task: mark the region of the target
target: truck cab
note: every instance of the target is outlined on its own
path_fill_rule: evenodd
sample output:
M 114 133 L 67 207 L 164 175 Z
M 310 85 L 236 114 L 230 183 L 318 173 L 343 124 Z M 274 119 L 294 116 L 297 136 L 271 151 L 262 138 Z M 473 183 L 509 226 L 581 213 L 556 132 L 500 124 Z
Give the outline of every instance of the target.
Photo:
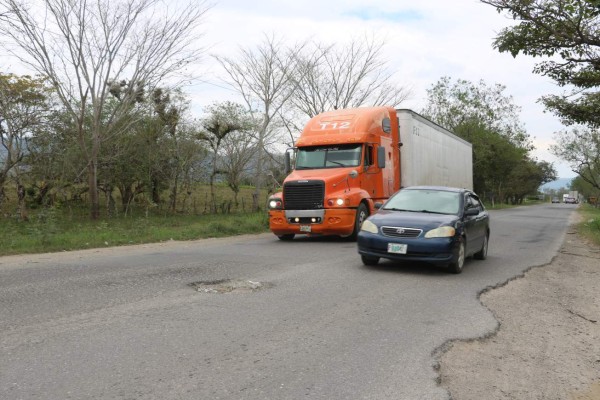
M 293 168 L 284 181 L 282 191 L 271 196 L 268 202 L 269 212 L 269 226 L 272 232 L 282 240 L 291 240 L 297 234 L 320 235 L 336 235 L 352 238 L 356 236 L 364 219 L 374 211 L 374 203 L 386 199 L 400 187 L 399 171 L 398 122 L 395 109 L 390 107 L 373 107 L 339 110 L 320 114 L 310 120 L 301 134 L 288 160 L 294 160 Z

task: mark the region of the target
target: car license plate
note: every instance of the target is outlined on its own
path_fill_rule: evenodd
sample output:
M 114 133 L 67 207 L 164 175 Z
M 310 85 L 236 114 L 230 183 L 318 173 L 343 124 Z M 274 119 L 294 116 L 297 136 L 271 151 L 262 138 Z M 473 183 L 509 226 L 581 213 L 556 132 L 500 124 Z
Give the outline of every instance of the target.
M 311 226 L 309 225 L 300 225 L 300 231 L 303 232 L 311 232 Z
M 388 243 L 388 251 L 389 253 L 402 254 L 406 254 L 407 252 L 407 246 L 406 244 Z

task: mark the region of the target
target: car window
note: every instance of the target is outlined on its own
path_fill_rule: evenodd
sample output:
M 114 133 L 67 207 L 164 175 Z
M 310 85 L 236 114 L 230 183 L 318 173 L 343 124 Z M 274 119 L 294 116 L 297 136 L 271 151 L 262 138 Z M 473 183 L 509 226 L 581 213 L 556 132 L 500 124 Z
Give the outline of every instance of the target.
M 400 191 L 395 195 L 384 205 L 383 209 L 393 209 L 420 212 L 427 212 L 447 214 L 458 214 L 460 203 L 460 194 L 456 192 L 426 189 L 407 189 Z

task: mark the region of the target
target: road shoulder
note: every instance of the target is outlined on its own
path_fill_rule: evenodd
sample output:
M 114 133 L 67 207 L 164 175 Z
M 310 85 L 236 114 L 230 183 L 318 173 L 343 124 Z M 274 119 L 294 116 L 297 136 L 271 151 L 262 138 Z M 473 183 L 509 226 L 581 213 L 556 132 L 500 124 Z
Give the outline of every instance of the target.
M 448 390 L 453 400 L 482 399 L 562 399 L 583 400 L 600 399 L 600 248 L 584 240 L 571 228 L 559 252 L 550 264 L 533 268 L 522 276 L 509 281 L 503 286 L 483 292 L 479 299 L 495 316 L 499 323 L 496 332 L 484 338 L 466 341 L 455 341 L 446 345 L 439 359 L 440 385 Z

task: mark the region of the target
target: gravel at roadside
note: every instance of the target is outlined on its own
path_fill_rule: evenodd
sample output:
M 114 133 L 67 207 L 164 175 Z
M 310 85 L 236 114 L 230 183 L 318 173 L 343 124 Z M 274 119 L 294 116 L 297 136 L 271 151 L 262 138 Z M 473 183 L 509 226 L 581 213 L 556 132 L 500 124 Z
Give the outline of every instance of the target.
M 485 291 L 480 297 L 481 302 L 492 311 L 499 323 L 496 331 L 483 339 L 449 342 L 439 360 L 440 384 L 449 391 L 452 400 L 536 399 L 553 400 L 600 400 L 600 247 L 588 243 L 572 230 L 567 236 L 560 251 L 550 264 L 535 268 L 497 288 Z

